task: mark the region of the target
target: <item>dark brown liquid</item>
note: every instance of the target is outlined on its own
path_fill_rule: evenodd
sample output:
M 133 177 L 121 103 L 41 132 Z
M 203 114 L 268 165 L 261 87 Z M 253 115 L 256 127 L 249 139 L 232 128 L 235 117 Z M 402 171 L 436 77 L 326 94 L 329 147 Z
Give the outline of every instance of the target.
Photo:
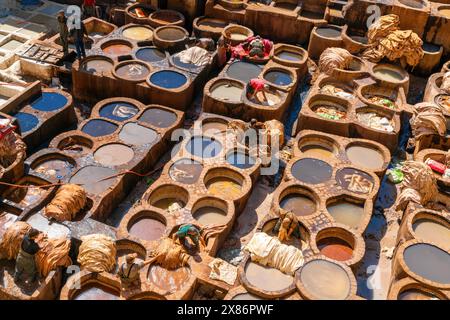
M 292 167 L 292 175 L 297 179 L 303 182 L 313 184 L 317 184 L 322 183 L 327 181 L 331 178 L 332 174 L 332 167 L 327 163 L 323 161 L 316 159 L 310 158 L 307 158 L 296 161 Z
M 331 238 L 325 238 L 319 241 L 317 245 L 321 253 L 327 257 L 334 260 L 341 261 L 346 261 L 351 259 L 353 255 L 353 250 L 349 244 L 343 240 L 338 238 L 333 237 Z
M 157 34 L 159 38 L 170 41 L 183 40 L 186 36 L 185 32 L 184 32 L 181 30 L 173 28 L 164 28 L 166 29 L 159 30 Z
M 308 216 L 314 213 L 316 209 L 316 205 L 315 202 L 306 196 L 299 194 L 289 195 L 283 198 L 280 203 L 280 207 L 286 210 L 291 211 L 298 216 Z
M 115 183 L 116 178 L 108 178 L 116 174 L 115 170 L 109 168 L 92 166 L 88 166 L 81 169 L 70 179 L 70 183 L 77 184 L 81 184 L 84 189 L 89 193 L 97 195 L 103 193 Z M 110 179 L 99 181 L 106 178 Z
M 163 223 L 156 219 L 148 217 L 143 217 L 138 220 L 134 223 L 132 225 L 129 230 L 130 235 L 134 236 L 141 239 L 151 241 L 160 239 L 165 233 L 166 227 Z
M 422 243 L 412 245 L 405 249 L 404 254 L 404 260 L 412 272 L 431 281 L 443 284 L 450 284 L 450 254 L 435 246 L 423 243 Z
M 139 119 L 139 121 L 145 122 L 157 127 L 162 128 L 167 128 L 171 126 L 176 122 L 177 118 L 176 114 L 172 112 L 157 108 L 153 108 L 146 110 Z

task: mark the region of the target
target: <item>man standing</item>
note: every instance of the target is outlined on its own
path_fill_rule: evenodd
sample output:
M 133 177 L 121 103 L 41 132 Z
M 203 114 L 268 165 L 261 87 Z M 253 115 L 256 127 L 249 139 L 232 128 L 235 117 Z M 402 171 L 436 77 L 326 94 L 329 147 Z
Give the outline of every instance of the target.
M 88 35 L 87 31 L 83 22 L 81 21 L 79 26 L 80 28 L 79 29 L 75 28 L 73 28 L 70 32 L 76 47 L 77 54 L 77 58 L 80 59 L 85 58 L 86 56 L 85 48 L 84 43 L 84 36 L 88 36 Z
M 134 253 L 126 255 L 125 262 L 120 265 L 118 272 L 119 277 L 120 277 L 123 289 L 127 289 L 134 286 L 136 287 L 139 286 L 140 280 L 140 270 L 147 265 L 151 263 L 154 260 L 152 259 L 144 261 L 135 262 L 137 254 Z
M 37 275 L 37 271 L 35 259 L 35 255 L 39 252 L 40 248 L 38 244 L 35 241 L 35 240 L 39 234 L 38 230 L 32 228 L 28 232 L 24 237 L 22 241 L 18 256 L 17 256 L 15 268 L 14 281 L 17 283 L 22 280 L 22 275 L 27 275 L 26 280 L 29 280 L 32 284 L 36 279 Z
M 68 56 L 68 38 L 69 34 L 67 24 L 67 18 L 63 9 L 58 12 L 57 19 L 59 28 L 60 40 L 61 44 L 63 48 L 64 56 Z

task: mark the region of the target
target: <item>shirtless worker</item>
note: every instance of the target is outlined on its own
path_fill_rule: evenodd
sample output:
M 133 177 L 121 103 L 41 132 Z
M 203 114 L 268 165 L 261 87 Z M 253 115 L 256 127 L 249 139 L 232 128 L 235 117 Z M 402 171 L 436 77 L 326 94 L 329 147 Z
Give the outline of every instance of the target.
M 25 281 L 29 281 L 31 284 L 37 280 L 37 269 L 35 259 L 35 255 L 39 252 L 40 248 L 38 244 L 35 241 L 40 232 L 32 227 L 27 233 L 24 237 L 21 244 L 18 256 L 17 255 L 15 268 L 14 281 L 17 283 L 23 280 L 23 275 L 26 275 Z
M 186 241 L 189 237 L 194 244 L 196 248 L 200 249 L 199 244 L 206 248 L 206 244 L 202 236 L 199 228 L 191 224 L 187 224 L 186 225 L 182 225 L 179 229 L 172 237 L 174 241 L 179 240 L 180 244 L 181 244 L 186 247 L 187 246 L 187 242 Z
M 266 95 L 266 90 L 269 90 L 269 87 L 265 80 L 256 78 L 253 78 L 248 82 L 247 87 L 247 96 L 250 100 L 251 99 L 255 98 L 257 93 L 261 92 L 263 97 L 266 102 L 268 99 Z
M 138 287 L 140 283 L 140 270 L 153 261 L 155 259 L 150 259 L 145 261 L 139 260 L 141 261 L 136 262 L 137 254 L 133 253 L 127 255 L 124 262 L 120 265 L 118 272 L 122 285 L 122 289 L 127 289 L 131 287 Z

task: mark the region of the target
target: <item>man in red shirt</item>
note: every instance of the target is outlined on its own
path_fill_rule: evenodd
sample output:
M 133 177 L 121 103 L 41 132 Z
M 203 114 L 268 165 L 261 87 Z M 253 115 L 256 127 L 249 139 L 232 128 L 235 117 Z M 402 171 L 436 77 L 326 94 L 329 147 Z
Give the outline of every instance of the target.
M 251 79 L 247 85 L 247 94 L 249 99 L 253 99 L 259 91 L 260 92 L 261 92 L 265 101 L 267 101 L 267 97 L 265 91 L 269 89 L 269 87 L 266 82 L 266 81 L 262 79 L 254 78 L 255 79 Z
M 91 17 L 96 17 L 96 1 L 94 0 L 83 0 L 83 11 L 86 18 Z

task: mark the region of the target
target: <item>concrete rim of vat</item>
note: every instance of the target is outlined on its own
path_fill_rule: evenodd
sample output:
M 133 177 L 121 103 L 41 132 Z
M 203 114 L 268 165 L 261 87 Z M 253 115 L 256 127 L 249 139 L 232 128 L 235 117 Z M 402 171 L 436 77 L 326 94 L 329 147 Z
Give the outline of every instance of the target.
M 325 95 L 320 93 L 318 93 L 310 98 L 308 102 L 302 109 L 307 109 L 304 111 L 311 111 L 307 113 L 309 117 L 314 117 L 323 121 L 333 123 L 349 124 L 352 121 L 350 120 L 352 111 L 354 109 L 350 102 L 344 99 L 334 96 Z M 342 119 L 336 120 L 328 119 L 320 117 L 316 112 L 316 109 L 321 106 L 327 106 L 345 110 L 346 114 Z M 303 108 L 306 106 L 308 108 Z
M 333 223 L 338 224 L 333 217 L 329 212 L 327 208 L 331 205 L 336 203 L 345 202 L 360 205 L 363 209 L 363 216 L 358 227 L 354 229 L 356 231 L 361 234 L 364 232 L 371 220 L 374 202 L 371 198 L 364 195 L 359 194 L 348 191 L 338 195 L 329 196 L 324 199 L 325 205 L 325 213 Z M 347 230 L 351 227 L 347 226 Z
M 422 208 L 415 211 L 412 214 L 408 215 L 405 222 L 406 226 L 406 230 L 400 229 L 399 235 L 403 237 L 406 240 L 412 240 L 410 239 L 426 241 L 419 237 L 414 230 L 413 226 L 415 222 L 422 219 L 434 222 L 443 226 L 450 230 L 450 220 L 449 216 L 445 213 L 437 211 Z M 450 243 L 448 243 L 447 248 L 442 249 L 450 249 Z M 439 244 L 433 244 L 436 246 L 441 247 Z
M 369 45 L 358 41 L 352 38 L 348 31 L 350 31 L 348 25 L 344 25 L 343 27 L 342 38 L 344 45 L 345 48 L 352 54 L 357 54 L 361 52 L 369 47 Z
M 145 105 L 139 101 L 131 98 L 123 97 L 116 97 L 112 98 L 104 99 L 96 103 L 92 108 L 91 117 L 108 120 L 111 120 L 112 123 L 119 125 L 122 123 L 126 124 L 127 122 L 132 121 L 132 120 L 137 118 L 145 107 Z M 112 119 L 101 117 L 100 114 L 101 109 L 106 106 L 115 103 L 119 103 L 122 102 L 132 105 L 138 109 L 139 111 L 132 117 L 122 122 L 118 122 Z
M 129 41 L 124 39 L 116 38 L 105 38 L 99 45 L 99 46 L 102 51 L 106 56 L 116 58 L 124 55 L 121 55 L 109 54 L 105 52 L 104 53 L 104 49 L 112 45 L 119 44 L 129 47 L 129 53 L 123 54 L 126 55 L 130 55 L 133 48 L 133 44 Z
M 217 41 L 220 38 L 222 34 L 223 29 L 228 25 L 227 21 L 215 18 L 204 16 L 198 16 L 200 17 L 196 17 L 193 21 L 193 28 L 194 32 L 199 38 L 204 37 L 208 37 L 212 38 Z M 223 24 L 223 28 L 222 26 L 219 31 L 215 31 L 211 30 L 206 27 L 205 27 L 201 24 L 206 20 L 215 22 L 218 24 Z
M 223 166 L 214 166 L 216 167 L 207 168 L 207 170 L 203 170 L 202 174 L 199 179 L 199 181 L 202 181 L 204 186 L 207 191 L 208 189 L 208 184 L 212 179 L 221 177 L 233 180 L 233 181 L 241 186 L 240 195 L 230 200 L 237 202 L 241 202 L 248 197 L 251 191 L 252 187 L 252 183 L 251 179 L 247 174 L 241 173 L 241 171 L 233 167 L 233 169 Z M 209 195 L 218 196 L 211 194 Z
M 425 278 L 411 271 L 404 258 L 404 253 L 407 248 L 418 244 L 429 245 L 439 249 L 440 250 L 447 253 L 447 255 L 450 255 L 450 248 L 445 249 L 440 247 L 433 243 L 419 240 L 411 240 L 403 242 L 400 246 L 397 247 L 394 258 L 393 267 L 393 273 L 395 276 L 397 278 L 403 274 L 412 278 L 416 280 L 420 283 L 425 284 L 433 288 L 442 289 L 450 289 L 450 283 L 446 284 L 439 283 Z
M 411 278 L 403 278 L 403 279 L 393 282 L 390 287 L 387 298 L 387 300 L 398 300 L 399 296 L 404 292 L 408 290 L 417 290 L 426 293 L 431 294 L 437 297 L 441 300 L 450 300 L 450 293 L 446 294 L 440 290 L 436 289 L 420 283 Z
M 171 225 L 169 225 L 169 222 L 165 216 L 161 213 L 154 210 L 149 210 L 142 207 L 126 217 L 121 225 L 125 226 L 125 230 L 129 238 L 136 239 L 143 243 L 149 243 L 157 241 L 168 234 L 168 230 L 170 230 Z M 131 235 L 129 230 L 131 229 L 133 225 L 143 219 L 148 219 L 157 220 L 165 226 L 165 231 L 159 239 L 151 240 L 142 239 L 135 236 Z
M 306 225 L 308 221 L 319 215 L 323 206 L 321 198 L 316 192 L 313 188 L 303 185 L 295 180 L 284 184 L 275 190 L 273 194 L 272 210 L 278 217 L 281 211 L 281 202 L 287 197 L 293 195 L 297 195 L 304 196 L 315 203 L 315 210 L 310 214 L 306 216 L 297 216 L 300 222 Z M 285 169 L 288 170 L 288 168 Z
M 298 79 L 297 74 L 290 69 L 280 66 L 272 65 L 274 66 L 269 66 L 265 68 L 262 72 L 261 76 L 264 80 L 267 74 L 274 71 L 278 71 L 287 74 L 291 77 L 291 83 L 284 85 L 277 84 L 267 81 L 274 87 L 284 91 L 289 91 L 294 87 L 296 86 Z
M 178 69 L 172 67 L 156 70 L 151 71 L 149 75 L 147 76 L 146 81 L 147 85 L 151 87 L 167 93 L 167 94 L 174 93 L 180 93 L 186 91 L 191 85 L 192 81 L 189 75 L 185 72 L 179 69 Z M 165 88 L 158 85 L 152 82 L 151 79 L 154 74 L 161 72 L 165 72 L 166 71 L 170 71 L 178 73 L 184 76 L 186 80 L 186 82 L 181 86 L 177 88 Z
M 140 50 L 150 49 L 159 51 L 159 52 L 163 53 L 165 57 L 158 61 L 155 61 L 155 63 L 158 62 L 168 59 L 167 56 L 167 52 L 162 50 L 161 50 L 155 46 L 146 46 L 142 47 L 136 47 L 132 52 L 132 56 L 134 60 L 145 61 L 143 60 L 138 59 L 137 54 Z M 154 62 L 150 62 L 144 61 L 150 64 Z
M 377 173 L 380 172 L 384 172 L 387 168 L 390 162 L 390 152 L 385 148 L 380 148 L 380 145 L 370 140 L 357 139 L 346 144 L 344 149 L 345 151 L 345 158 L 353 165 L 359 167 L 365 171 L 373 172 Z M 358 146 L 368 148 L 378 152 L 383 158 L 383 165 L 379 168 L 369 168 L 364 166 L 360 164 L 354 164 L 349 158 L 347 154 L 348 149 L 355 146 Z
M 392 84 L 397 85 L 406 85 L 409 83 L 410 79 L 408 72 L 407 72 L 403 69 L 395 65 L 384 63 L 380 63 L 382 64 L 374 64 L 370 67 L 369 71 L 371 76 L 381 82 L 381 84 L 392 85 Z M 389 70 L 393 72 L 395 72 L 401 75 L 402 76 L 402 80 L 393 81 L 389 81 L 382 78 L 377 75 L 375 72 L 379 70 Z
M 365 131 L 371 132 L 369 131 L 375 132 L 386 135 L 398 135 L 400 131 L 401 127 L 400 119 L 398 115 L 394 111 L 380 106 L 374 105 L 364 106 L 357 109 L 356 112 L 355 125 L 363 127 Z M 390 120 L 394 130 L 390 132 L 373 128 L 359 121 L 358 114 L 363 113 L 372 113 L 372 112 L 377 114 L 379 116 L 385 117 Z
M 343 263 L 328 258 L 322 255 L 316 255 L 305 259 L 303 266 L 296 271 L 295 276 L 295 284 L 301 295 L 301 296 L 307 300 L 318 300 L 319 298 L 311 294 L 303 284 L 300 277 L 301 271 L 305 265 L 313 261 L 318 260 L 324 260 L 334 264 L 340 267 L 347 275 L 349 280 L 350 290 L 345 300 L 351 300 L 355 298 L 357 289 L 357 284 L 356 279 L 352 271 L 348 266 Z
M 155 29 L 153 37 L 154 45 L 161 49 L 166 49 L 182 45 L 186 42 L 189 37 L 189 34 L 187 30 L 182 27 L 173 25 L 165 25 L 167 26 L 162 26 Z M 170 40 L 171 39 L 166 39 L 160 36 L 161 31 L 167 30 L 171 30 L 170 29 L 179 31 L 179 32 L 183 34 L 183 36 L 176 39 Z
M 226 226 L 230 224 L 234 220 L 235 210 L 234 206 L 231 201 L 219 198 L 215 196 L 206 195 L 198 198 L 193 204 L 190 211 L 193 219 L 197 221 L 198 220 L 194 217 L 196 212 L 200 209 L 206 207 L 214 207 L 219 209 L 226 214 L 227 220 L 222 225 Z
M 49 150 L 43 154 L 37 154 L 37 156 L 32 159 L 26 161 L 29 163 L 30 168 L 34 170 L 40 165 L 45 162 L 56 160 L 59 160 L 68 162 L 75 168 L 72 170 L 77 170 L 77 164 L 75 159 L 63 153 L 58 150 Z
M 273 51 L 273 55 L 272 60 L 275 62 L 285 66 L 296 68 L 300 69 L 305 67 L 308 59 L 308 52 L 303 48 L 283 43 L 279 43 L 274 45 Z M 283 59 L 278 56 L 282 51 L 285 51 L 296 54 L 300 55 L 301 59 L 297 61 Z
M 204 90 L 204 95 L 208 97 L 210 99 L 214 101 L 217 100 L 222 102 L 228 105 L 240 105 L 243 103 L 245 92 L 245 84 L 241 81 L 235 79 L 227 78 L 217 77 L 212 79 L 205 85 Z M 240 88 L 238 89 L 242 89 L 242 93 L 241 98 L 239 101 L 231 101 L 227 99 L 223 99 L 215 97 L 212 96 L 212 92 L 218 87 L 224 84 L 226 84 L 234 86 Z M 208 103 L 205 100 L 204 103 Z
M 296 141 L 295 148 L 299 155 L 303 155 L 304 153 L 301 149 L 308 146 L 319 146 L 324 147 L 334 154 L 334 156 L 337 157 L 341 151 L 342 147 L 339 142 L 335 139 L 327 135 L 316 132 L 309 132 L 302 135 L 295 139 Z M 326 158 L 318 156 L 317 159 L 323 160 L 327 160 Z
M 151 13 L 150 14 L 148 18 L 149 20 L 150 25 L 154 27 L 155 28 L 162 26 L 171 25 L 180 26 L 184 26 L 185 23 L 185 19 L 184 15 L 177 11 L 173 10 L 165 9 L 160 9 L 162 10 L 157 10 Z M 170 16 L 174 18 L 174 22 L 166 22 L 168 21 L 161 22 L 161 19 L 158 17 L 168 17 L 166 16 Z
M 111 63 L 111 69 L 105 74 L 112 73 L 114 66 L 114 60 L 107 56 L 99 55 L 90 55 L 92 56 L 88 56 L 82 60 L 81 64 L 79 69 L 85 72 L 88 72 L 82 68 L 90 61 L 95 60 L 102 60 Z M 103 75 L 106 73 L 100 72 L 99 74 L 96 70 L 92 73 L 97 74 Z
M 62 287 L 60 295 L 60 300 L 73 300 L 76 296 L 83 288 L 85 286 L 91 284 L 98 284 L 104 287 L 106 287 L 116 292 L 119 300 L 123 300 L 123 297 L 121 295 L 121 285 L 120 281 L 118 277 L 112 274 L 106 272 L 98 273 L 91 272 L 86 270 L 83 270 L 69 277 L 65 285 Z M 77 289 L 79 284 L 82 288 Z
M 126 17 L 125 22 L 127 23 L 130 21 L 132 21 L 139 24 L 147 24 L 148 22 L 148 16 L 146 17 L 139 17 L 131 11 L 137 8 L 141 8 L 145 10 L 151 12 L 150 13 L 155 11 L 155 8 L 151 5 L 143 3 L 136 3 L 126 7 L 125 12 Z
M 267 299 L 272 299 L 284 297 L 295 292 L 296 288 L 295 283 L 295 278 L 293 277 L 292 284 L 284 289 L 275 291 L 268 291 L 260 288 L 251 284 L 246 275 L 246 268 L 248 263 L 252 262 L 249 253 L 245 253 L 243 259 L 239 265 L 238 270 L 239 279 L 243 287 L 250 293 L 261 297 Z
M 155 203 L 161 200 L 169 198 L 173 198 L 183 203 L 184 204 L 183 208 L 187 207 L 191 197 L 190 192 L 187 188 L 180 183 L 174 182 L 168 183 L 163 183 L 149 189 L 144 197 L 145 202 L 151 206 L 156 209 L 164 210 L 154 206 Z
M 226 42 L 230 43 L 230 45 L 235 46 L 245 41 L 245 39 L 241 40 L 237 40 L 233 39 L 229 35 L 233 33 L 237 33 L 245 35 L 247 38 L 252 37 L 254 36 L 254 32 L 251 29 L 241 25 L 235 24 L 229 24 L 228 26 L 223 29 L 222 34 Z
M 357 266 L 360 262 L 364 256 L 365 252 L 365 242 L 360 232 L 356 232 L 343 224 L 337 223 L 332 223 L 323 228 L 317 230 L 311 234 L 311 248 L 315 255 L 321 255 L 321 252 L 317 244 L 321 240 L 329 238 L 337 238 L 344 241 L 352 248 L 353 252 L 351 259 L 344 261 L 339 261 L 340 262 L 350 267 Z M 339 260 L 332 260 L 335 261 Z
M 317 37 L 320 42 L 320 40 L 331 41 L 329 40 L 336 41 L 342 41 L 343 28 L 339 26 L 335 25 L 327 24 L 328 25 L 317 26 L 313 28 L 312 33 L 315 36 L 313 37 Z M 340 36 L 338 37 L 327 37 L 322 35 L 317 32 L 318 29 L 332 29 L 340 32 Z
M 152 69 L 153 69 L 151 65 L 143 61 L 139 60 L 126 60 L 128 61 L 123 61 L 116 64 L 112 72 L 114 77 L 124 80 L 129 82 L 136 83 L 144 82 L 152 71 Z M 133 79 L 131 79 L 127 77 L 123 77 L 117 74 L 117 70 L 120 68 L 130 64 L 135 64 L 140 65 L 147 69 L 149 71 L 143 75 L 139 78 Z
M 421 162 L 425 162 L 426 160 L 431 159 L 441 162 L 445 162 L 446 151 L 437 149 L 424 149 L 419 152 L 414 156 L 414 160 Z M 438 181 L 440 183 L 446 186 L 450 185 L 450 183 L 449 179 L 446 179 L 441 175 L 433 171 L 435 177 Z
M 133 23 L 129 23 L 131 24 L 127 24 L 120 28 L 120 34 L 126 39 L 130 41 L 142 42 L 143 41 L 151 41 L 153 40 L 154 28 L 151 26 L 143 24 Z M 151 31 L 152 36 L 150 38 L 144 39 L 135 39 L 129 38 L 124 35 L 125 30 L 130 29 L 132 28 L 142 28 L 147 29 L 150 31 Z

